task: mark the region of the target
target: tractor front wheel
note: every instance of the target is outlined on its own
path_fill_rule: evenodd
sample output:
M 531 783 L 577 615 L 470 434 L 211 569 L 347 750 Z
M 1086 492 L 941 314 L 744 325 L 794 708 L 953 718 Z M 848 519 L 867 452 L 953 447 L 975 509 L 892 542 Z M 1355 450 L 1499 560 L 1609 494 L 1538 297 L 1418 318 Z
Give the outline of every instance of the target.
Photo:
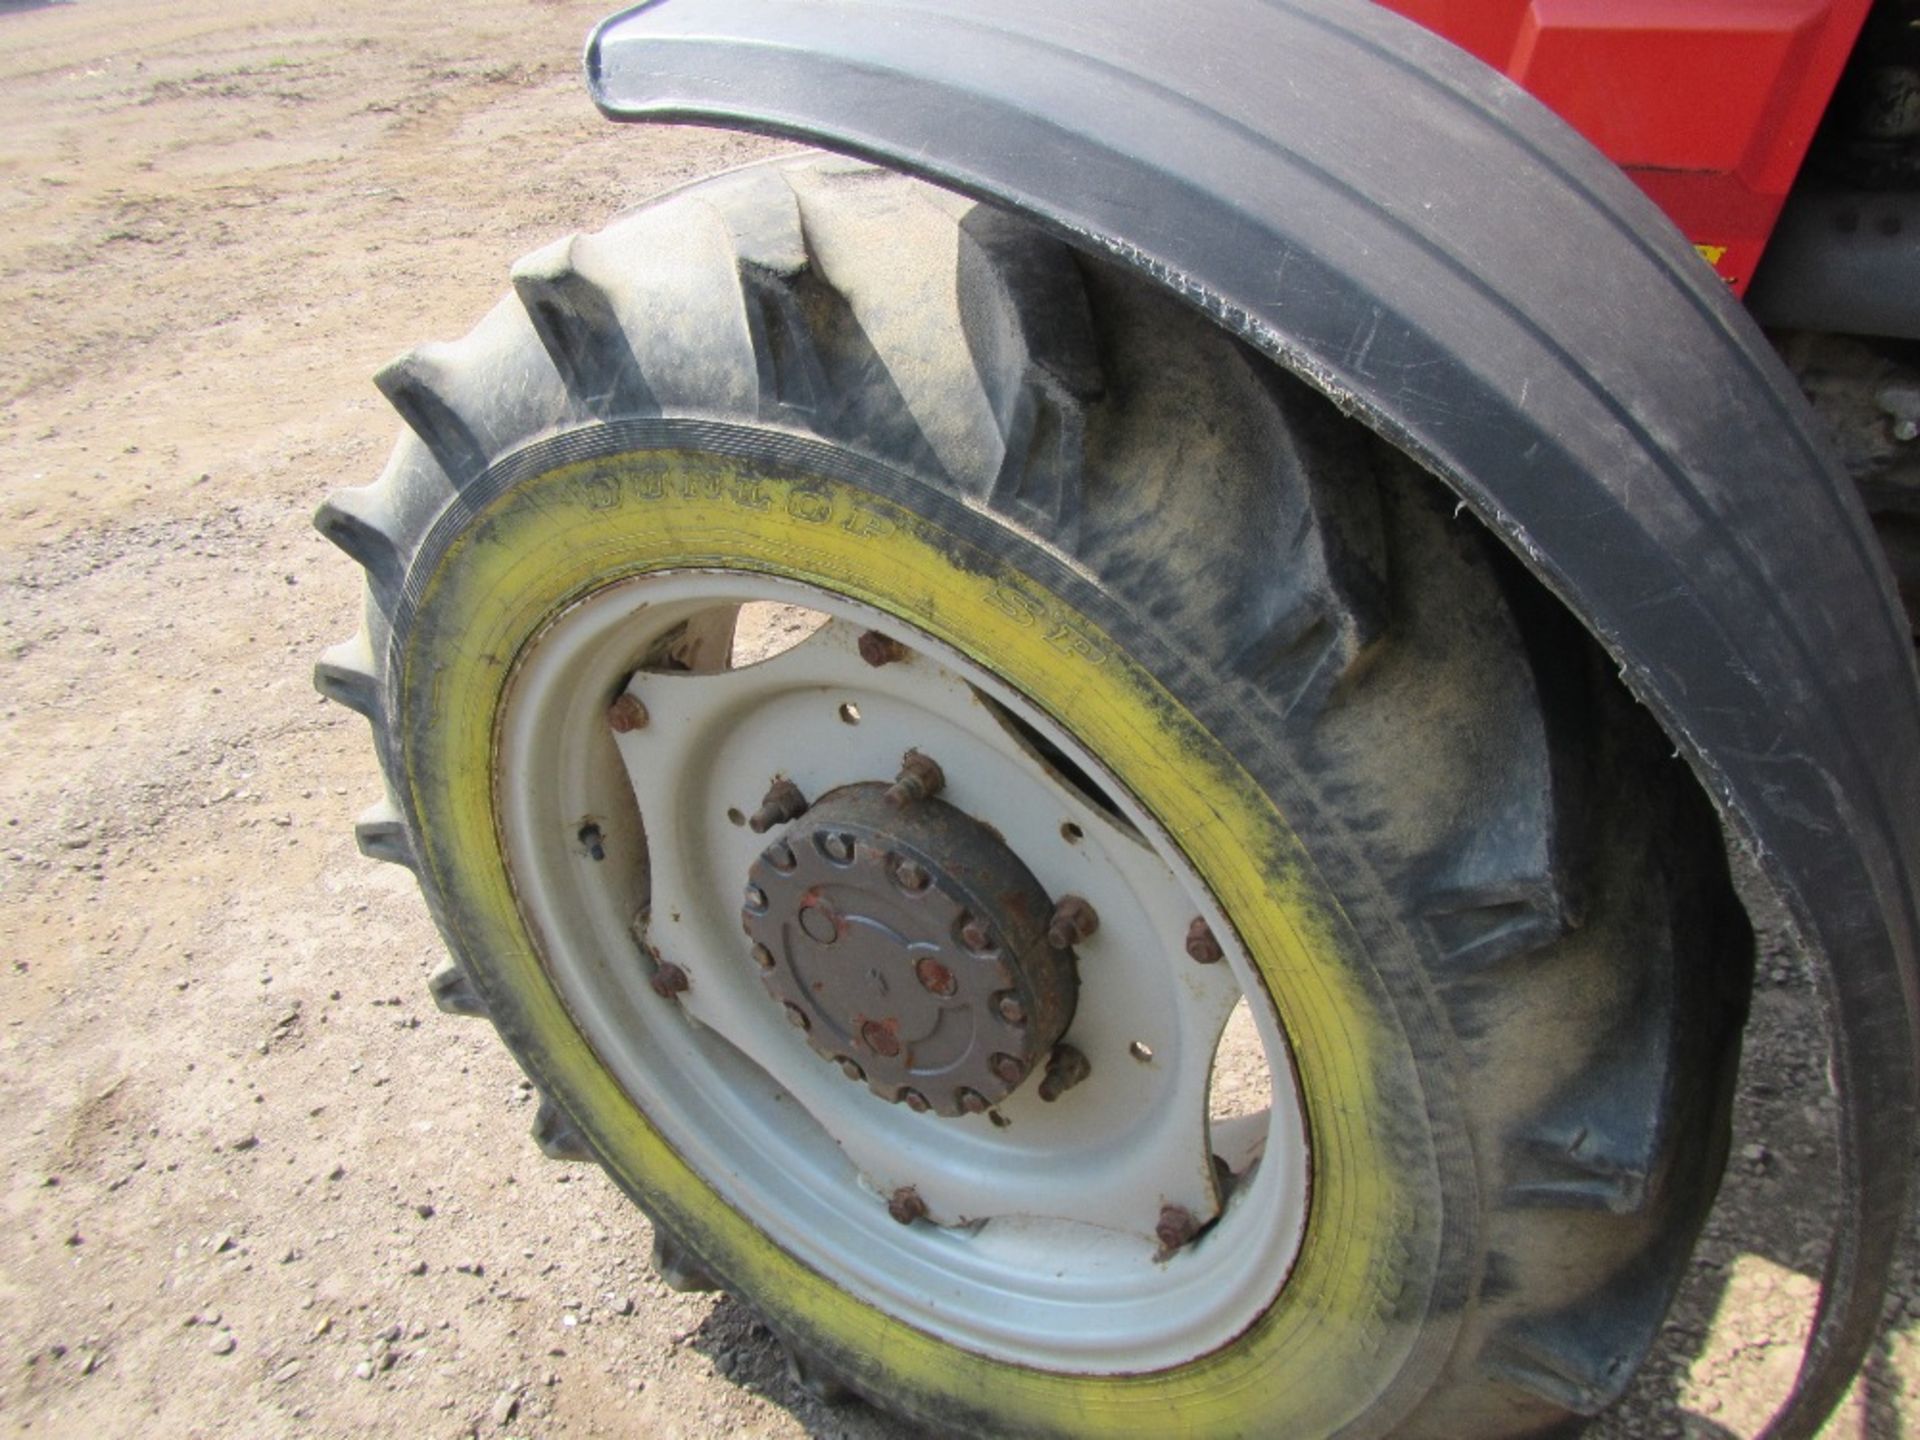
M 817 1390 L 847 1389 L 944 1434 L 1541 1434 L 1614 1399 L 1659 1326 L 1723 1159 L 1746 941 L 1702 797 L 1582 637 L 1425 475 L 1199 315 L 993 209 L 862 164 L 807 156 L 711 180 L 522 261 L 510 297 L 462 342 L 411 352 L 379 377 L 409 427 L 384 477 L 324 505 L 317 523 L 368 571 L 366 628 L 320 664 L 320 688 L 372 718 L 390 800 L 360 828 L 368 852 L 413 864 L 456 963 L 435 985 L 447 1008 L 488 1015 L 545 1096 L 539 1133 L 551 1152 L 598 1160 L 652 1218 L 669 1281 L 729 1288 L 760 1310 Z

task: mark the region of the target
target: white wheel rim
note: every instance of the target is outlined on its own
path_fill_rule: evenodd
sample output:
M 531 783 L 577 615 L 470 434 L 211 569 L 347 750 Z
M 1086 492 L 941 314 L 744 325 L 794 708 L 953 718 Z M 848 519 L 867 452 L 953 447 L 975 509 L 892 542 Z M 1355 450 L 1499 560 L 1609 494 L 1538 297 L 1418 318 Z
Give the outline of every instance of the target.
M 798 584 L 728 572 L 678 571 L 605 588 L 555 618 L 520 657 L 498 731 L 496 802 L 508 866 L 544 965 L 576 1023 L 631 1099 L 705 1181 L 785 1250 L 859 1298 L 927 1332 L 978 1353 L 1062 1373 L 1130 1373 L 1178 1365 L 1229 1343 L 1275 1300 L 1301 1243 L 1310 1159 L 1290 1060 L 1273 1008 L 1227 924 L 1174 845 L 1069 734 L 991 675 L 895 619 Z M 890 779 L 908 747 L 936 756 L 948 776 L 943 799 L 997 829 L 1050 894 L 1084 895 L 1101 915 L 1101 930 L 1080 948 L 1079 1005 L 1067 1038 L 1091 1059 L 1092 1075 L 1051 1105 L 1029 1080 L 987 1115 L 945 1118 L 886 1103 L 809 1049 L 762 987 L 738 919 L 747 868 L 769 841 L 727 817 L 752 812 L 773 775 L 788 777 L 811 799 L 847 783 Z M 654 641 L 698 612 L 755 601 L 803 606 L 831 617 L 818 633 L 764 662 L 712 674 L 634 673 L 630 687 L 652 717 L 646 727 L 615 736 L 605 708 Z M 1273 1096 L 1264 1113 L 1209 1127 L 1208 1100 L 1219 1033 L 1243 995 Z M 982 695 L 1039 733 L 1102 787 L 1125 824 L 1053 771 Z M 692 978 L 676 1000 L 659 996 L 630 926 L 652 886 L 646 943 Z M 1166 1203 L 1215 1222 L 1198 1242 L 1161 1254 L 1153 1230 Z M 854 642 L 872 627 L 910 646 L 908 660 L 876 668 L 860 660 Z M 1224 964 L 1196 965 L 1182 949 L 1193 916 L 1206 917 L 1226 953 Z M 882 1198 L 911 1185 L 928 1206 L 931 1222 L 895 1224 Z M 1222 1210 L 1213 1154 L 1239 1175 Z

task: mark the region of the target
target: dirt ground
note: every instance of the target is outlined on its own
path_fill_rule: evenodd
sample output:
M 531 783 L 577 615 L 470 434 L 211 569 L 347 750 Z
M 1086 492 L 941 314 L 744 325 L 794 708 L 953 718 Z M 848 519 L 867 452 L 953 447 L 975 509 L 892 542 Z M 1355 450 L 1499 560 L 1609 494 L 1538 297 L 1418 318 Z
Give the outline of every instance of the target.
M 352 628 L 359 574 L 307 525 L 328 490 L 374 476 L 397 425 L 366 377 L 412 341 L 460 334 L 501 292 L 512 257 L 673 184 L 771 148 L 723 133 L 623 130 L 600 121 L 583 97 L 576 59 L 594 8 L 517 0 L 431 6 L 408 0 L 95 0 L 39 5 L 0 0 L 0 972 L 0 1419 L 9 1433 L 72 1435 L 898 1435 L 866 1409 L 823 1410 L 788 1382 L 776 1344 L 738 1304 L 669 1293 L 650 1275 L 647 1227 L 597 1171 L 543 1161 L 526 1136 L 532 1096 L 485 1026 L 439 1015 L 423 985 L 441 950 L 407 873 L 357 856 L 349 822 L 377 791 L 364 722 L 310 690 L 313 657 Z M 1800 976 L 1764 968 L 1732 1173 L 1663 1344 L 1605 1435 L 1749 1436 L 1786 1386 L 1812 1301 L 1831 1158 L 1812 1001 Z M 1920 1408 L 1920 1247 L 1908 1236 L 1880 1349 L 1830 1436 L 1893 1437 Z

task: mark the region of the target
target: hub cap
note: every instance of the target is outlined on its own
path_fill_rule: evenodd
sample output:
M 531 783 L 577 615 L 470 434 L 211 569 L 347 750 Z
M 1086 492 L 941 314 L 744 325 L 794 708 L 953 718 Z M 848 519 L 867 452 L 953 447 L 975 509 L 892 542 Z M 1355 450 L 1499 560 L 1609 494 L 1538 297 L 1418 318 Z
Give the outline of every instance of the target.
M 834 791 L 759 856 L 750 869 L 742 916 L 763 981 L 816 1052 L 884 1098 L 947 1116 L 981 1113 L 1010 1094 L 1046 1056 L 1071 1019 L 1076 989 L 1071 951 L 1053 949 L 1046 936 L 1049 897 L 1024 863 L 991 829 L 937 798 L 889 804 L 884 785 L 863 782 Z

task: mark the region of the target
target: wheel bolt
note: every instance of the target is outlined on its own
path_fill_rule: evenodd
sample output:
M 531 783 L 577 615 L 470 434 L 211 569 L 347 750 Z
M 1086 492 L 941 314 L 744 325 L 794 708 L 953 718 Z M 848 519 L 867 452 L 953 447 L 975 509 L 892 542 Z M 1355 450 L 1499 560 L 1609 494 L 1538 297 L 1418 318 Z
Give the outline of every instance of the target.
M 913 1186 L 896 1188 L 889 1199 L 888 1208 L 890 1216 L 901 1225 L 909 1225 L 928 1216 L 928 1208 Z
M 944 788 L 944 774 L 937 762 L 915 749 L 909 749 L 903 757 L 901 768 L 895 781 L 885 793 L 886 802 L 893 807 L 900 808 L 934 796 Z
M 996 1077 L 1009 1086 L 1016 1086 L 1024 1079 L 1027 1072 L 1024 1063 L 1015 1056 L 1004 1053 L 995 1053 L 990 1060 L 990 1068 Z
M 768 906 L 768 898 L 765 892 L 757 886 L 749 885 L 744 892 L 744 903 L 748 909 L 757 913 L 764 913 Z
M 1090 1073 L 1090 1064 L 1084 1054 L 1071 1045 L 1060 1044 L 1054 1047 L 1049 1057 L 1046 1068 L 1038 1089 L 1040 1100 L 1051 1103 L 1087 1078 Z
M 837 919 L 823 903 L 813 903 L 800 910 L 799 920 L 800 928 L 809 938 L 822 945 L 832 944 L 838 939 L 839 929 Z
M 784 1002 L 784 1009 L 791 1024 L 803 1031 L 809 1030 L 811 1025 L 811 1018 L 803 1008 L 792 1002 Z
M 673 998 L 686 991 L 690 985 L 689 977 L 681 967 L 671 962 L 662 962 L 656 966 L 649 982 L 654 992 L 664 998 Z
M 908 648 L 896 640 L 877 631 L 868 630 L 859 637 L 857 648 L 863 660 L 870 665 L 877 668 L 906 659 L 909 653 Z
M 1170 1254 L 1191 1242 L 1199 1232 L 1200 1226 L 1193 1214 L 1187 1208 L 1177 1205 L 1166 1205 L 1161 1209 L 1155 1231 L 1164 1255 Z
M 862 1082 L 865 1078 L 864 1068 L 855 1060 L 850 1057 L 838 1057 L 837 1062 L 843 1074 L 850 1080 Z
M 925 1096 L 916 1090 L 910 1088 L 902 1090 L 897 1098 L 915 1113 L 925 1113 L 931 1108 L 930 1103 Z
M 759 806 L 748 821 L 749 827 L 756 834 L 764 833 L 775 826 L 800 817 L 806 812 L 808 806 L 804 795 L 790 780 L 776 779 L 770 787 Z
M 978 1091 L 969 1087 L 961 1087 L 956 1092 L 956 1102 L 963 1113 L 974 1114 L 984 1113 L 990 1106 L 986 1098 Z
M 650 716 L 645 706 L 638 697 L 630 693 L 623 693 L 610 704 L 607 713 L 607 723 L 614 732 L 623 734 L 644 728 L 649 724 Z
M 976 917 L 968 916 L 962 923 L 959 933 L 962 943 L 974 952 L 984 952 L 993 948 L 994 938 L 992 931 L 985 923 Z
M 1189 925 L 1185 943 L 1186 952 L 1195 962 L 1205 964 L 1218 963 L 1225 954 L 1204 917 L 1195 917 Z
M 823 854 L 831 861 L 838 864 L 850 864 L 855 857 L 855 840 L 851 835 L 841 832 L 835 832 L 821 836 L 819 842 Z
M 761 943 L 757 943 L 752 946 L 751 954 L 757 966 L 763 970 L 770 970 L 774 968 L 776 962 L 774 956 L 768 947 Z
M 927 889 L 930 884 L 931 878 L 927 870 L 917 862 L 910 859 L 899 859 L 892 871 L 895 882 L 901 889 L 910 893 L 918 893 Z
M 1057 950 L 1065 950 L 1090 938 L 1098 929 L 1099 919 L 1092 905 L 1080 896 L 1070 894 L 1061 898 L 1054 910 L 1048 925 L 1047 936 L 1050 946 Z
M 1008 991 L 999 994 L 993 1001 L 995 1011 L 1001 1020 L 1012 1026 L 1023 1026 L 1026 1019 L 1025 1008 L 1016 993 Z
M 899 1055 L 901 1047 L 898 1037 L 892 1028 L 875 1019 L 863 1022 L 860 1028 L 860 1038 L 870 1050 L 883 1057 L 892 1058 Z
M 795 868 L 797 861 L 791 846 L 782 840 L 769 847 L 764 853 L 764 859 L 776 870 L 784 873 L 790 872 Z
M 936 958 L 928 955 L 917 962 L 915 968 L 916 976 L 923 988 L 933 994 L 945 997 L 955 994 L 958 987 L 957 981 L 950 969 Z

